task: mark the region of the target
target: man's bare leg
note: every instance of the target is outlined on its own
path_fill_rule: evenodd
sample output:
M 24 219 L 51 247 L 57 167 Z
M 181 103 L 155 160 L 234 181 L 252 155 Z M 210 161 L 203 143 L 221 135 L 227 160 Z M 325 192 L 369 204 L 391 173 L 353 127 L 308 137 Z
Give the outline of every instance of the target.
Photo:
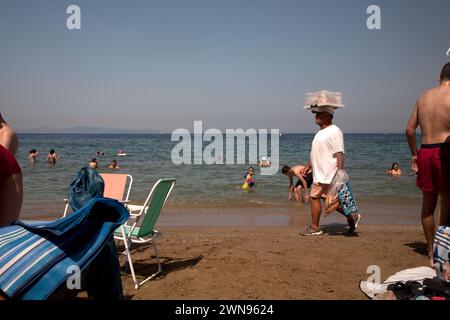
M 361 216 L 361 215 L 357 213 L 355 214 L 349 215 L 345 215 L 342 209 L 343 208 L 337 208 L 336 211 L 337 211 L 346 217 L 349 228 L 349 234 L 353 234 L 355 229 L 356 229 L 356 224 L 359 218 L 360 220 Z
M 436 208 L 438 193 L 436 192 L 423 192 L 423 199 L 421 217 L 423 230 L 426 238 L 427 244 L 429 264 L 430 267 L 433 267 L 433 251 L 434 229 L 434 212 Z
M 440 205 L 441 209 L 440 216 L 439 226 L 445 225 L 449 225 L 450 223 L 450 218 L 449 220 L 450 214 L 450 202 L 447 194 L 445 193 L 447 192 L 442 192 L 440 195 L 440 200 L 441 198 Z
M 302 203 L 302 196 L 301 187 L 297 187 L 294 189 L 294 193 L 297 203 Z
M 10 177 L 1 185 L 0 190 L 0 227 L 8 226 L 12 222 L 18 219 L 20 212 L 22 204 L 23 199 L 23 195 L 22 174 L 18 173 Z
M 311 225 L 312 229 L 318 229 L 319 227 L 321 211 L 321 202 L 320 198 L 311 197 L 311 222 L 312 220 Z

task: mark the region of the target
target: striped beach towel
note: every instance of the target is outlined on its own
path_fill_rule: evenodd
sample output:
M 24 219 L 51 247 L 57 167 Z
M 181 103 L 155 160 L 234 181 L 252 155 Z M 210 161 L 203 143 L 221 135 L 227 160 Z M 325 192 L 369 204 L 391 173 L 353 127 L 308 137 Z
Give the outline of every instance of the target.
M 46 299 L 72 275 L 73 266 L 77 266 L 81 272 L 89 265 L 102 249 L 115 230 L 128 219 L 129 214 L 126 208 L 116 200 L 104 198 L 94 198 L 84 207 L 67 217 L 53 222 L 30 224 L 18 221 L 7 227 L 0 229 L 0 289 L 8 296 L 15 299 L 36 300 Z
M 434 246 L 433 253 L 433 258 L 435 265 L 436 270 L 438 277 L 445 281 L 450 283 L 450 226 L 440 226 L 437 230 L 435 234 Z

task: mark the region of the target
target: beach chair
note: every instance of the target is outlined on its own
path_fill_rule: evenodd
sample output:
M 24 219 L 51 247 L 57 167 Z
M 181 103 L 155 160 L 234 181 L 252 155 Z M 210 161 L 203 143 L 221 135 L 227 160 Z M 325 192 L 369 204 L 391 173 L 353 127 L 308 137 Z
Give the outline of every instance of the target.
M 126 257 L 136 289 L 137 289 L 146 282 L 152 279 L 162 272 L 162 269 L 156 245 L 156 239 L 161 236 L 161 232 L 153 230 L 161 211 L 171 192 L 175 185 L 176 179 L 160 179 L 155 183 L 141 208 L 139 213 L 135 217 L 135 221 L 131 224 L 131 220 L 127 223 L 123 225 L 114 232 L 114 237 L 116 240 L 123 241 L 126 250 L 123 253 Z M 155 255 L 158 267 L 157 271 L 140 282 L 137 282 L 131 255 L 131 246 L 133 243 L 138 244 L 152 244 L 154 255 Z
M 103 178 L 105 185 L 103 196 L 106 198 L 114 199 L 125 205 L 126 208 L 129 201 L 129 198 L 133 181 L 133 177 L 128 174 L 116 174 L 100 173 L 100 176 Z M 66 217 L 69 208 L 69 204 L 68 199 L 64 199 L 65 205 L 63 217 Z

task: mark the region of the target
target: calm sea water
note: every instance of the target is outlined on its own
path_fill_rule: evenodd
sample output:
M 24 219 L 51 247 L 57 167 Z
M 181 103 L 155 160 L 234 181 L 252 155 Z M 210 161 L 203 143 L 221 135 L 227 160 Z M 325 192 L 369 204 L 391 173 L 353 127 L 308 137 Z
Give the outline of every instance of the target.
M 99 160 L 99 172 L 117 172 L 131 174 L 134 179 L 131 199 L 136 202 L 143 201 L 154 182 L 161 178 L 173 177 L 177 179 L 177 184 L 169 203 L 172 207 L 212 207 L 217 208 L 240 207 L 282 207 L 287 205 L 288 180 L 281 172 L 273 176 L 261 176 L 257 168 L 255 176 L 256 187 L 252 193 L 243 192 L 238 187 L 241 183 L 241 177 L 249 165 L 174 165 L 171 160 L 171 151 L 177 142 L 171 142 L 171 135 L 149 135 L 59 134 L 46 135 L 40 134 L 19 134 L 20 148 L 17 156 L 22 167 L 24 176 L 24 202 L 23 215 L 28 216 L 39 214 L 53 215 L 63 207 L 62 199 L 67 197 L 68 186 L 76 171 L 87 164 L 90 158 L 95 157 Z M 345 166 L 350 177 L 353 190 L 360 207 L 405 208 L 413 215 L 417 215 L 417 210 L 411 210 L 420 206 L 420 192 L 415 186 L 415 177 L 406 175 L 396 178 L 383 174 L 395 162 L 399 162 L 401 168 L 407 173 L 410 166 L 410 158 L 407 144 L 404 135 L 346 134 L 345 139 L 346 157 Z M 313 134 L 309 135 L 304 134 L 292 135 L 287 134 L 280 137 L 280 165 L 304 164 L 308 160 Z M 50 167 L 44 160 L 51 147 L 63 158 L 55 165 Z M 38 163 L 34 167 L 27 162 L 28 151 L 34 148 L 40 152 Z M 113 170 L 105 168 L 114 159 L 118 159 L 121 170 Z M 122 157 L 115 156 L 119 149 L 124 149 L 128 156 Z M 96 150 L 103 150 L 106 155 L 99 157 L 95 156 Z

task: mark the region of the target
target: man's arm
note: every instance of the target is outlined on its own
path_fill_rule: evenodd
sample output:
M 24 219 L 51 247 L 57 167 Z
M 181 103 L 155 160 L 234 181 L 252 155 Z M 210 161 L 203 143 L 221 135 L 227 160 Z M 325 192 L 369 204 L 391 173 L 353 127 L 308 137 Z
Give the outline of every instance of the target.
M 293 177 L 291 176 L 287 177 L 289 178 L 289 188 L 291 189 L 293 185 Z
M 300 173 L 302 176 L 306 176 L 308 172 L 311 168 L 311 162 L 310 159 L 300 171 Z
M 416 128 L 417 128 L 419 124 L 418 119 L 418 104 L 416 103 L 410 118 L 407 125 L 405 132 L 406 134 L 409 147 L 412 157 L 412 163 L 411 168 L 416 172 L 418 171 L 417 162 L 417 153 L 416 132 Z
M 344 168 L 344 154 L 343 152 L 340 152 L 336 153 L 337 164 L 338 170 L 343 170 Z
M 289 178 L 289 189 L 288 200 L 291 200 L 292 198 L 291 194 L 292 194 L 293 191 L 294 193 L 294 189 L 293 180 L 292 176 L 287 177 Z

